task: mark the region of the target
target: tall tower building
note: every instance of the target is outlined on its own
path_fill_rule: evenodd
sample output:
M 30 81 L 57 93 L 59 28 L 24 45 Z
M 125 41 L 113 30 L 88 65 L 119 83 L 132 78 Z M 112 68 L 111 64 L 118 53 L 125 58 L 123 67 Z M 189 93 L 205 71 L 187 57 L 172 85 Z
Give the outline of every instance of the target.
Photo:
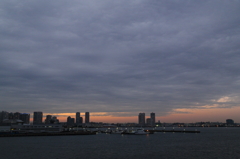
M 41 112 L 34 112 L 33 120 L 33 124 L 42 124 L 43 113 Z
M 90 119 L 90 113 L 89 112 L 85 112 L 85 123 L 89 123 Z
M 145 113 L 139 113 L 138 118 L 139 124 L 140 126 L 144 126 L 145 124 Z
M 147 126 L 151 126 L 152 125 L 152 121 L 151 118 L 147 118 L 146 121 Z
M 80 112 L 76 112 L 76 124 L 79 125 L 77 124 L 82 124 L 82 118 L 80 116 Z
M 20 114 L 22 113 L 16 112 L 15 112 L 13 116 L 13 119 L 20 119 Z
M 8 119 L 11 119 L 9 120 L 14 119 L 14 114 L 12 112 L 8 114 Z
M 67 125 L 70 126 L 74 126 L 74 121 L 75 119 L 70 117 L 70 115 L 67 119 Z
M 6 111 L 2 111 L 1 113 L 0 111 L 0 123 L 2 123 L 4 119 L 8 119 L 8 114 L 10 114 Z
M 19 117 L 19 119 L 23 121 L 25 124 L 29 124 L 30 122 L 30 114 L 26 113 L 21 113 Z
M 153 113 L 150 113 L 151 122 L 151 126 L 155 126 L 155 121 L 156 123 L 155 118 L 155 113 L 151 112 Z

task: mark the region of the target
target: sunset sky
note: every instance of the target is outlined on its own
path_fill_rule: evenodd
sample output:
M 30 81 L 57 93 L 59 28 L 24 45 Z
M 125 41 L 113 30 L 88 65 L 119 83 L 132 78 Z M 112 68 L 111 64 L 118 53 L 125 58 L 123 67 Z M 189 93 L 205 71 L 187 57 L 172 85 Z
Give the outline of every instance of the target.
M 225 122 L 228 117 L 236 122 L 240 122 L 240 14 L 240 1 L 236 0 L 221 1 L 213 0 L 190 1 L 186 0 L 122 0 L 118 1 L 108 0 L 93 0 L 89 1 L 77 0 L 59 1 L 47 0 L 36 1 L 22 0 L 1 0 L 0 5 L 0 110 L 12 112 L 32 113 L 36 111 L 42 111 L 44 115 L 53 114 L 59 117 L 61 121 L 65 121 L 68 115 L 74 117 L 76 112 L 81 112 L 83 117 L 85 111 L 91 113 L 90 121 L 99 122 L 137 122 L 137 115 L 141 112 L 145 112 L 148 118 L 151 112 L 156 112 L 156 119 L 162 122 L 182 122 L 215 121 Z

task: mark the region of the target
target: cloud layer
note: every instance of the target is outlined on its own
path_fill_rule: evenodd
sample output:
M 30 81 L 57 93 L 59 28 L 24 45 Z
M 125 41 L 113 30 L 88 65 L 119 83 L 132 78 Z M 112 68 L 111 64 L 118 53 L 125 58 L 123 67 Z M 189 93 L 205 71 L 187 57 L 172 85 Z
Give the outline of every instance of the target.
M 195 109 L 204 109 L 208 106 L 224 108 L 239 106 L 240 86 L 240 75 L 239 71 L 240 65 L 240 9 L 240 1 L 234 1 L 177 1 L 138 0 L 130 1 L 94 0 L 89 2 L 73 0 L 65 1 L 53 1 L 3 0 L 0 6 L 0 36 L 0 103 L 3 110 L 27 112 L 38 110 L 51 113 L 63 113 L 81 111 L 117 113 L 115 112 L 129 112 L 133 114 L 140 112 L 155 112 L 159 115 L 164 115 L 175 109 L 188 108 Z

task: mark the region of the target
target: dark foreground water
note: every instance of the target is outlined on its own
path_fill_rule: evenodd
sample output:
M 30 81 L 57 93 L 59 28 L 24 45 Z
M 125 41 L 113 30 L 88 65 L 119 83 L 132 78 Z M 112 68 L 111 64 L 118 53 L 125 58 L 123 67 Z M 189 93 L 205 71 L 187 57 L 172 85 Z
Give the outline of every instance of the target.
M 0 138 L 0 159 L 14 159 L 12 158 L 22 159 L 81 159 L 134 159 L 183 159 L 187 158 L 192 159 L 236 159 L 240 158 L 240 128 L 196 128 L 202 132 L 198 134 L 184 133 L 158 133 L 146 136 L 128 135 L 104 134 L 81 136 L 60 136 L 38 137 L 24 137 Z M 195 128 L 186 128 L 186 130 L 195 130 Z

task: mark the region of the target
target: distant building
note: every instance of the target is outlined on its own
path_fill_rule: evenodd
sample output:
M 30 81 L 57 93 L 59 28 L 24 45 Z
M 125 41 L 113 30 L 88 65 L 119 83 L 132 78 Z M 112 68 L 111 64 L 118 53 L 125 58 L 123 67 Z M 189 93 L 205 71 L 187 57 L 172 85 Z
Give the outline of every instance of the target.
M 18 119 L 4 119 L 2 123 L 2 124 L 7 125 L 22 125 L 24 122 L 22 120 Z
M 83 117 L 80 117 L 79 122 L 81 125 L 83 122 Z
M 83 123 L 82 118 L 81 116 L 80 118 L 80 112 L 76 112 L 76 124 L 78 125 Z
M 6 111 L 2 111 L 1 113 L 0 111 L 0 123 L 4 122 L 3 121 L 3 120 L 8 119 L 8 114 L 10 114 Z
M 10 132 L 11 130 L 11 125 L 10 124 L 8 125 L 1 126 L 0 124 L 0 133 L 6 132 Z
M 159 119 L 155 126 L 158 126 L 156 127 L 161 126 L 160 120 Z
M 34 112 L 33 120 L 33 124 L 42 124 L 43 113 L 41 112 Z
M 145 113 L 139 113 L 138 120 L 140 122 L 138 122 L 140 126 L 144 126 L 145 124 Z
M 151 118 L 147 118 L 146 120 L 146 124 L 149 126 L 153 125 L 152 124 L 152 119 Z
M 50 123 L 53 124 L 59 124 L 59 118 L 58 120 L 56 116 L 53 116 Z
M 151 112 L 153 113 L 150 113 L 151 122 L 151 126 L 155 126 L 156 121 L 155 118 L 155 113 Z
M 50 124 L 52 119 L 52 115 L 47 115 L 45 120 L 45 124 Z
M 226 124 L 229 125 L 234 125 L 234 120 L 230 119 L 226 119 Z
M 16 112 L 13 114 L 13 119 L 20 119 L 20 114 L 22 113 Z
M 13 125 L 11 126 L 13 130 L 11 131 L 14 131 L 22 133 L 35 133 L 52 132 L 62 132 L 63 130 L 63 128 L 61 124 L 45 124 L 44 126 L 41 124 L 37 125 L 39 124 L 36 124 L 32 125 Z
M 85 112 L 85 123 L 89 123 L 90 119 L 90 113 L 89 112 Z
M 76 119 L 72 118 L 69 116 L 67 119 L 67 126 L 74 126 L 75 120 Z
M 14 114 L 12 112 L 8 114 L 8 119 L 14 119 Z
M 28 124 L 30 123 L 30 114 L 26 113 L 21 113 L 19 117 L 19 119 L 23 121 L 23 123 Z

